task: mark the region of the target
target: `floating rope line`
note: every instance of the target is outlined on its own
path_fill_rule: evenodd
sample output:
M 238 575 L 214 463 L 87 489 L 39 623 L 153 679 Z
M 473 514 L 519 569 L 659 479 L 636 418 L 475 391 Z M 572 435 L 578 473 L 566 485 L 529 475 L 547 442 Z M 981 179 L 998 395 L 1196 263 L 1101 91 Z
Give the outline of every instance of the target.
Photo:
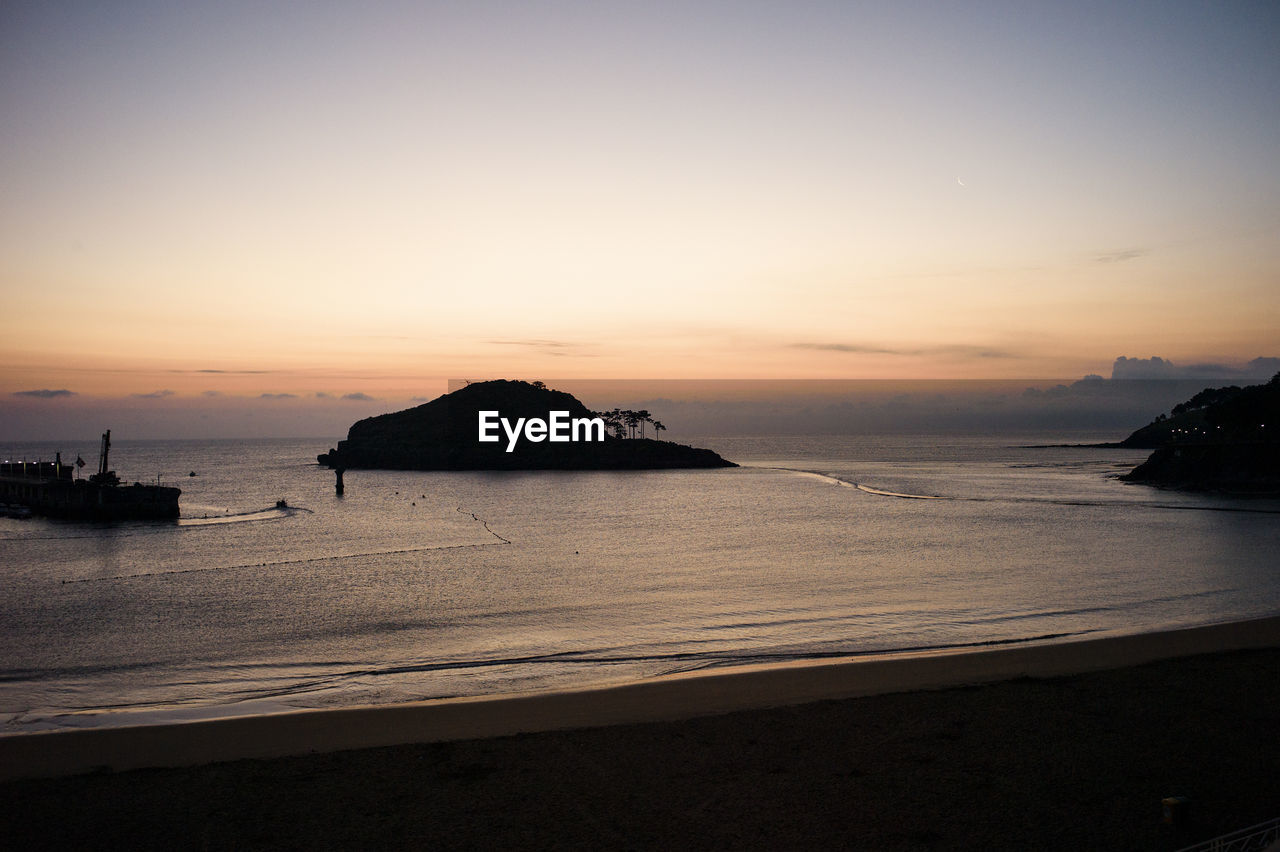
M 489 526 L 488 522 L 483 519 L 478 517 L 475 513 L 466 512 L 462 506 L 458 506 L 457 511 L 462 514 L 468 514 L 472 519 L 477 521 L 483 525 L 484 529 L 504 544 L 511 544 L 513 543 L 492 530 Z

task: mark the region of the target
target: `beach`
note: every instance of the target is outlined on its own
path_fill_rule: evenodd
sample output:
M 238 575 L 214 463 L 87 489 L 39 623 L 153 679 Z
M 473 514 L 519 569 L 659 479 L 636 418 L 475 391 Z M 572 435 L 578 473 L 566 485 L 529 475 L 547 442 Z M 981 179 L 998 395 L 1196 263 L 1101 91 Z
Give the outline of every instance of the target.
M 579 848 L 738 847 L 987 848 L 1171 848 L 1280 816 L 1276 731 L 1280 720 L 1280 618 L 1124 636 L 943 654 L 836 661 L 664 678 L 594 690 L 223 719 L 177 725 L 64 732 L 0 738 L 0 765 L 5 773 L 5 836 L 31 848 L 122 843 L 160 848 L 350 848 L 400 846 Z M 1161 822 L 1161 799 L 1189 796 L 1188 819 L 1177 826 Z

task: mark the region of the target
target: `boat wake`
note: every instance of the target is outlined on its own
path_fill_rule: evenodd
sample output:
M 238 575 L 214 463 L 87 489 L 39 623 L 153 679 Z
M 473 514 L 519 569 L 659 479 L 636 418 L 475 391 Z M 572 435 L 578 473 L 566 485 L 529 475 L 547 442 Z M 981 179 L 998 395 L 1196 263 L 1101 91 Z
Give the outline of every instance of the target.
M 857 487 L 855 483 L 843 480 L 837 477 L 817 471 L 779 467 L 772 467 L 768 468 L 759 468 L 763 470 L 773 470 L 802 475 L 818 479 L 840 487 L 852 488 Z
M 868 486 L 856 483 L 855 487 L 862 492 L 879 496 L 896 497 L 896 498 L 920 500 L 948 500 L 957 498 L 948 497 L 936 495 L 923 495 L 909 494 L 878 489 Z
M 109 576 L 66 579 L 60 580 L 62 584 L 103 582 L 210 572 L 268 568 L 292 565 L 312 564 L 363 558 L 415 553 L 472 549 L 512 545 L 513 543 L 490 528 L 488 522 L 473 513 L 467 512 L 460 505 L 456 511 L 470 516 L 482 525 L 485 531 L 498 541 L 487 541 L 448 545 L 429 545 L 396 549 L 327 555 L 239 564 L 125 574 Z M 310 510 L 287 507 L 277 507 L 257 513 L 246 513 L 252 515 L 275 513 L 310 512 Z
M 818 471 L 788 468 L 761 468 L 800 474 L 822 480 L 834 485 L 847 488 L 853 488 L 870 494 L 908 499 L 939 500 L 947 500 L 956 498 L 934 495 L 923 495 L 909 494 L 878 489 L 832 475 Z
M 200 517 L 182 518 L 177 522 L 179 527 L 195 527 L 280 519 L 301 514 L 313 514 L 312 510 L 306 508 L 276 505 L 267 508 L 236 513 L 229 513 L 221 515 L 204 515 Z
M 1280 508 L 1273 505 L 1230 505 L 1187 502 L 1183 503 L 1152 502 L 1136 500 L 1099 500 L 1013 496 L 960 496 L 913 494 L 877 488 L 861 483 L 843 479 L 834 475 L 817 471 L 789 468 L 760 468 L 783 471 L 817 478 L 840 486 L 853 488 L 863 493 L 879 497 L 915 500 L 935 500 L 982 503 L 1008 503 L 1092 507 L 1115 507 L 1169 510 L 1224 512 L 1261 514 L 1280 514 Z

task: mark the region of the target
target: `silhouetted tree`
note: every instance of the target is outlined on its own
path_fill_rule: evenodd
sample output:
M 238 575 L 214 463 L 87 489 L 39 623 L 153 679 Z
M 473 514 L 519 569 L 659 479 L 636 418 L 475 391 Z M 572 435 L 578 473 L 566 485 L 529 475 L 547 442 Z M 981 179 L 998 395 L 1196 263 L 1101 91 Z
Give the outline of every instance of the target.
M 613 433 L 615 437 L 622 439 L 629 438 L 633 439 L 637 437 L 638 429 L 640 438 L 644 439 L 644 426 L 646 422 L 652 424 L 655 431 L 655 439 L 658 432 L 668 428 L 654 419 L 648 410 L 635 410 L 615 408 L 610 411 L 591 411 L 592 416 L 601 418 L 605 422 L 606 430 Z

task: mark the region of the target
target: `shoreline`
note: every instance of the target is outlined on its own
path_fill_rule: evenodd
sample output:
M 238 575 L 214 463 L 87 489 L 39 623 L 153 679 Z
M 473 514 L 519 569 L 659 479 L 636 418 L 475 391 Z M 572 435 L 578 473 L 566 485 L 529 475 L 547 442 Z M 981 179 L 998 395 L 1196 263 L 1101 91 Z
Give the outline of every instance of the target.
M 97 771 L 205 765 L 249 758 L 262 759 L 414 744 L 489 739 L 529 733 L 665 722 L 887 694 L 927 691 L 1032 678 L 1049 678 L 1130 667 L 1160 660 L 1229 651 L 1280 647 L 1280 615 L 1250 620 L 1039 644 L 735 667 L 723 670 L 691 672 L 584 690 L 432 700 L 403 704 L 297 711 L 250 716 L 235 716 L 169 724 L 40 732 L 0 737 L 0 781 L 67 776 Z

